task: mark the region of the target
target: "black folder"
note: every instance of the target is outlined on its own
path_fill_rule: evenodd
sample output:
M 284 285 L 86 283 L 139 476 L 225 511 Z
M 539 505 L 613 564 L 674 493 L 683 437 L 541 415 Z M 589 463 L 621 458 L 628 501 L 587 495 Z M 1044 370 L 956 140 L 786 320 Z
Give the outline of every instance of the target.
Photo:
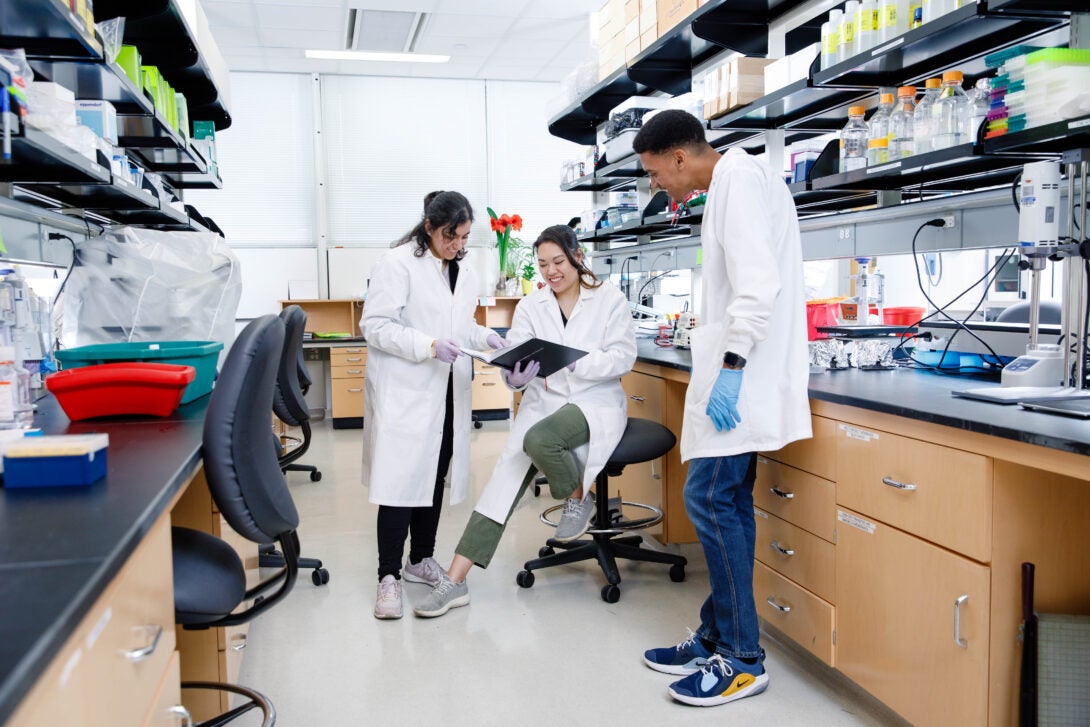
M 540 368 L 538 376 L 543 379 L 585 356 L 588 352 L 537 338 L 532 338 L 517 345 L 497 350 L 490 353 L 465 348 L 461 349 L 463 353 L 483 362 L 511 370 L 519 363 L 523 364 L 522 368 L 531 361 L 538 361 Z

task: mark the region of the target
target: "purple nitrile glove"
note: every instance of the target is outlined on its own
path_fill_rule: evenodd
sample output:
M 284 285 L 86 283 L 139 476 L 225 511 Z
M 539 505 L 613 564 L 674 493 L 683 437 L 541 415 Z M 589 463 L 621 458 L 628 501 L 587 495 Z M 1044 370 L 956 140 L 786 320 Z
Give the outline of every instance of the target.
M 733 429 L 741 421 L 737 409 L 737 405 L 743 374 L 743 369 L 734 369 L 722 368 L 712 389 L 706 409 L 706 413 L 712 420 L 716 428 L 720 432 Z
M 440 361 L 447 364 L 452 364 L 462 353 L 459 345 L 453 339 L 437 339 L 434 344 L 435 352 L 435 358 Z
M 566 367 L 569 371 L 574 373 L 576 366 L 577 362 L 573 362 Z
M 508 344 L 504 338 L 495 333 L 492 333 L 487 336 L 486 342 L 489 347 L 494 350 L 505 348 Z
M 520 362 L 515 364 L 514 368 L 510 371 L 505 371 L 505 377 L 509 386 L 517 389 L 521 389 L 533 380 L 537 375 L 540 370 L 540 364 L 536 361 L 531 361 L 523 368 Z

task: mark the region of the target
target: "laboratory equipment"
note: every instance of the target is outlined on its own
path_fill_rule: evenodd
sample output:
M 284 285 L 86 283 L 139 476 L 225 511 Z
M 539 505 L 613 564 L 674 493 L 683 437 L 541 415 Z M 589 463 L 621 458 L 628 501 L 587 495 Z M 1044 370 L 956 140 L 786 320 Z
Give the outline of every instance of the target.
M 894 106 L 894 97 L 891 93 L 880 94 L 880 104 L 878 109 L 868 122 L 868 137 L 867 166 L 874 166 L 887 163 L 890 159 L 889 150 L 890 116 Z
M 1059 163 L 1052 161 L 1041 161 L 1024 165 L 1019 185 L 1020 198 L 1019 231 L 1019 244 L 1024 247 L 1032 247 L 1046 245 L 1055 245 L 1059 243 L 1060 188 L 1061 176 Z
M 860 256 L 856 259 L 859 273 L 851 277 L 856 281 L 857 325 L 867 326 L 873 323 L 880 324 L 883 320 L 884 296 L 884 275 L 876 269 L 870 270 L 870 258 Z M 870 313 L 873 307 L 877 313 Z
M 967 130 L 971 115 L 971 105 L 968 97 L 962 88 L 963 74 L 959 71 L 948 71 L 943 73 L 941 90 L 931 109 L 931 123 L 930 134 L 932 141 L 932 149 L 937 150 L 955 146 L 967 142 Z
M 1038 344 L 1027 348 L 1026 353 L 1004 366 L 1001 376 L 1001 382 L 1004 387 L 1057 387 L 1063 379 L 1063 355 L 1062 346 L 1055 344 Z
M 851 106 L 849 110 L 849 122 L 841 132 L 840 145 L 840 173 L 866 168 L 867 164 L 867 154 L 869 127 L 864 120 L 865 108 L 861 106 Z
M 970 120 L 967 130 L 968 137 L 965 141 L 975 142 L 980 129 L 987 119 L 990 110 L 991 98 L 991 90 L 990 79 L 980 78 L 976 83 L 969 95 L 971 105 Z
M 691 331 L 696 325 L 696 319 L 693 313 L 686 311 L 680 314 L 675 329 L 673 343 L 675 348 L 686 349 L 690 348 L 690 339 Z
M 912 156 L 914 152 L 914 140 L 915 100 L 916 90 L 914 86 L 906 86 L 898 89 L 898 103 L 890 115 L 889 124 L 888 149 L 889 161 L 895 161 Z
M 24 378 L 19 375 L 20 367 L 16 368 L 14 347 L 9 346 L 0 346 L 0 429 L 24 429 L 32 427 L 33 410 L 29 402 L 29 377 Z
M 66 370 L 47 377 L 45 386 L 55 397 L 69 419 L 73 421 L 106 416 L 133 415 L 167 416 L 177 409 L 186 388 L 195 378 L 195 370 L 192 366 L 152 363 L 127 362 L 96 365 Z
M 940 78 L 926 79 L 924 93 L 914 111 L 914 154 L 922 154 L 932 150 L 931 136 L 933 132 L 931 119 L 932 109 L 939 95 L 942 82 Z

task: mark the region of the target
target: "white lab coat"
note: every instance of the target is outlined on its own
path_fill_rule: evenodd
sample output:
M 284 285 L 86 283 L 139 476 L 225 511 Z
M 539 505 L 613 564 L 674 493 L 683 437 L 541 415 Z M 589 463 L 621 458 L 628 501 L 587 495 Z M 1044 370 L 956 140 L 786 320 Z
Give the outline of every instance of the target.
M 631 370 L 636 358 L 635 329 L 626 299 L 615 286 L 604 282 L 599 288 L 583 289 L 566 326 L 562 322 L 559 306 L 552 289 L 544 288 L 533 292 L 517 304 L 507 339 L 512 346 L 535 336 L 589 352 L 576 363 L 574 372 L 562 369 L 545 379 L 535 378 L 525 389 L 519 409 L 505 446 L 475 509 L 484 516 L 499 523 L 505 522 L 532 461 L 523 451 L 523 436 L 531 426 L 569 403 L 577 405 L 588 422 L 590 435 L 588 444 L 576 449 L 574 454 L 583 467 L 583 487 L 589 488 L 619 442 L 627 423 L 626 398 L 619 379 Z
M 478 286 L 471 266 L 461 261 L 454 293 L 442 271 L 441 261 L 429 253 L 416 258 L 412 241 L 388 252 L 374 265 L 360 326 L 369 347 L 365 385 L 364 439 L 362 482 L 370 487 L 369 501 L 381 505 L 409 507 L 431 506 L 444 422 L 447 381 L 452 366 L 431 357 L 431 342 L 436 339 L 453 339 L 470 348 L 483 349 L 492 330 L 474 322 Z M 450 470 L 451 504 L 461 502 L 466 496 L 469 472 L 469 449 L 471 358 L 461 355 L 453 365 L 453 453 Z
M 791 442 L 812 436 L 808 397 L 808 359 L 803 268 L 799 227 L 795 207 L 786 185 L 768 165 L 734 147 L 717 162 L 708 192 L 702 227 L 702 302 L 691 338 L 692 372 L 686 397 L 681 446 L 682 460 L 776 450 Z M 718 432 L 706 411 L 707 402 L 727 350 L 747 358 L 738 404 L 740 422 L 733 430 Z

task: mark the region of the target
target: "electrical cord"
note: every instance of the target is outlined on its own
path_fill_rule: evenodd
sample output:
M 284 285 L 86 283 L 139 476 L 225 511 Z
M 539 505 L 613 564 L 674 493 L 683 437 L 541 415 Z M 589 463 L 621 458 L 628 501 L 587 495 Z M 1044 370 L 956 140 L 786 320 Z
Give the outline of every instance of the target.
M 631 300 L 631 281 L 625 277 L 625 267 L 630 261 L 638 259 L 638 255 L 630 255 L 623 259 L 620 266 L 621 286 L 627 300 Z
M 77 250 L 75 241 L 70 237 L 61 233 L 51 232 L 47 234 L 49 240 L 58 240 L 62 239 L 66 240 L 71 244 L 72 250 L 72 261 L 67 270 L 65 276 L 60 285 L 57 292 L 52 301 L 50 307 L 49 323 L 52 328 L 54 312 L 57 303 L 64 291 L 71 274 L 77 262 Z M 60 347 L 60 343 L 59 339 L 54 339 L 54 351 Z

